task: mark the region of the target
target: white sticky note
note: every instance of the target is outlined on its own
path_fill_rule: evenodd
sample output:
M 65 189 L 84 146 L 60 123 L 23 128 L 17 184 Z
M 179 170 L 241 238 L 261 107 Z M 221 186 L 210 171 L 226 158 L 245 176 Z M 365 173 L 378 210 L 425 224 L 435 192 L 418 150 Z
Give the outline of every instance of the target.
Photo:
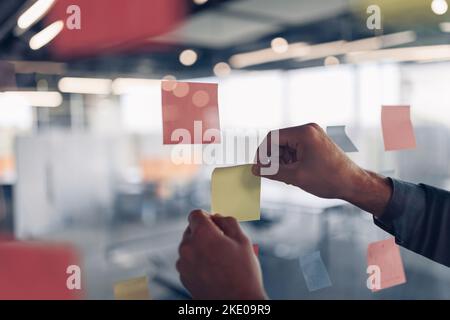
M 326 128 L 327 135 L 333 140 L 333 142 L 336 144 L 345 152 L 358 152 L 358 149 L 356 147 L 347 135 L 345 131 L 345 126 L 330 126 Z
M 301 269 L 307 285 L 309 291 L 314 291 L 328 287 L 332 285 L 328 272 L 323 262 L 319 250 L 301 257 L 300 262 Z

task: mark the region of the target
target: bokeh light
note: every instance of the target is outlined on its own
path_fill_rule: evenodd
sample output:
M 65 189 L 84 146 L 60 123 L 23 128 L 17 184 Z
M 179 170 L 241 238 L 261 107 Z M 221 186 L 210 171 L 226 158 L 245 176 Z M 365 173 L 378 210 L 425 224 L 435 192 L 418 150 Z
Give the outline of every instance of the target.
M 278 38 L 274 38 L 271 42 L 271 47 L 274 52 L 279 53 L 284 53 L 288 51 L 289 47 L 288 41 L 285 39 L 281 37 L 276 37 Z
M 179 57 L 179 59 L 180 63 L 186 66 L 192 66 L 197 60 L 198 56 L 196 52 L 190 49 L 188 49 L 183 51 L 182 51 Z

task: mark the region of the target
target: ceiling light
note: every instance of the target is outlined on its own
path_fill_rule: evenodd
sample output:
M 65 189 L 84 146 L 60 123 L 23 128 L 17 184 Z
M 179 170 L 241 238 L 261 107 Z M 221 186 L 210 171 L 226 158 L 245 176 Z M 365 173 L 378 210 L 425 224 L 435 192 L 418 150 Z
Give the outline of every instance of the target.
M 193 0 L 194 3 L 198 5 L 202 5 L 206 3 L 208 0 Z
M 391 47 L 413 42 L 417 39 L 414 31 L 404 31 L 380 36 L 361 39 L 349 42 L 342 40 L 312 45 L 300 42 L 288 45 L 288 50 L 283 53 L 275 53 L 272 48 L 237 54 L 233 55 L 229 60 L 231 65 L 235 68 L 244 68 L 250 66 L 279 61 L 292 59 L 296 59 L 301 62 L 324 58 L 331 56 L 338 56 L 352 52 L 369 51 L 376 50 L 387 47 Z
M 213 69 L 214 73 L 217 77 L 223 77 L 228 75 L 231 73 L 231 69 L 229 65 L 226 63 L 224 62 L 220 62 L 216 64 Z
M 18 19 L 17 24 L 19 28 L 24 30 L 29 28 L 41 19 L 48 11 L 52 6 L 56 0 L 38 0 L 30 7 L 26 11 L 22 13 Z
M 308 54 L 310 50 L 310 47 L 307 43 L 299 42 L 298 43 L 290 44 L 288 52 L 282 53 L 275 53 L 272 48 L 265 49 L 249 52 L 236 54 L 231 57 L 229 61 L 231 65 L 235 68 L 246 68 L 244 67 L 255 65 L 272 62 L 300 57 Z
M 59 80 L 58 87 L 61 92 L 69 93 L 88 94 L 94 94 L 105 95 L 110 94 L 111 88 L 112 80 L 108 79 L 92 78 L 82 78 L 66 77 Z
M 60 20 L 53 23 L 38 33 L 36 34 L 30 39 L 29 44 L 30 48 L 34 50 L 37 50 L 48 44 L 51 41 L 61 32 L 64 26 L 64 22 Z
M 177 86 L 177 84 L 176 77 L 172 75 L 167 75 L 162 78 L 161 86 L 164 91 L 173 91 Z
M 41 91 L 7 91 L 0 94 L 1 95 L 8 98 L 14 98 L 23 99 L 28 105 L 36 107 L 56 107 L 60 106 L 63 100 L 62 96 L 59 92 Z
M 160 87 L 161 81 L 159 80 L 151 79 L 129 78 L 118 78 L 113 81 L 112 86 L 112 90 L 114 94 L 119 95 L 128 93 L 133 92 L 144 92 L 148 90 L 148 88 L 156 86 Z
M 274 38 L 271 42 L 271 46 L 272 50 L 276 53 L 284 53 L 288 51 L 289 47 L 288 41 L 285 39 L 281 37 L 276 37 L 278 38 Z
M 38 91 L 48 91 L 49 85 L 47 80 L 45 79 L 41 79 L 37 81 L 36 87 Z
M 190 66 L 194 64 L 197 60 L 197 53 L 194 51 L 190 49 L 188 49 L 183 51 L 182 51 L 179 57 L 179 61 L 182 62 L 180 63 L 186 66 Z
M 433 12 L 437 15 L 442 15 L 446 13 L 448 9 L 448 5 L 446 1 L 447 0 L 433 0 L 431 4 L 431 8 Z
M 441 23 L 440 24 L 440 28 L 442 32 L 445 32 L 450 33 L 450 22 L 443 22 Z
M 324 65 L 326 66 L 339 65 L 340 63 L 339 59 L 337 57 L 333 56 L 329 56 L 324 59 Z
M 422 61 L 445 60 L 450 58 L 450 45 L 434 45 L 430 46 L 411 47 L 388 49 L 379 50 L 363 52 L 354 52 L 347 54 L 347 61 L 354 63 L 358 63 L 372 61 L 391 61 L 400 62 L 415 61 L 419 62 Z

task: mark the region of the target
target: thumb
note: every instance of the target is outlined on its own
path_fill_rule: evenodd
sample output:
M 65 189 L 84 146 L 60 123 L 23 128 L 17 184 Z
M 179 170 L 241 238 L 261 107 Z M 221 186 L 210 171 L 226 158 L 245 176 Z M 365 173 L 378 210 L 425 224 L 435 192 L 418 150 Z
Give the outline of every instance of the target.
M 234 217 L 224 217 L 219 214 L 214 214 L 211 218 L 214 223 L 222 230 L 225 235 L 237 241 L 242 241 L 246 239 L 247 239 L 246 235 L 244 234 L 237 221 Z
M 291 164 L 279 164 L 279 166 L 277 170 L 276 171 L 275 169 L 273 173 L 264 173 L 263 170 L 265 167 L 257 163 L 258 164 L 253 164 L 252 169 L 252 173 L 256 176 L 258 176 L 266 178 L 277 181 L 283 182 L 288 184 L 292 184 L 293 179 L 295 175 L 295 171 L 294 168 L 296 165 L 295 163 Z
M 189 223 L 188 228 L 189 229 L 188 233 L 192 235 L 196 234 L 200 234 L 204 236 L 208 234 L 220 234 L 221 230 L 216 226 L 216 224 L 211 221 L 210 217 L 205 211 L 196 209 L 198 210 L 193 210 L 190 214 L 188 218 Z

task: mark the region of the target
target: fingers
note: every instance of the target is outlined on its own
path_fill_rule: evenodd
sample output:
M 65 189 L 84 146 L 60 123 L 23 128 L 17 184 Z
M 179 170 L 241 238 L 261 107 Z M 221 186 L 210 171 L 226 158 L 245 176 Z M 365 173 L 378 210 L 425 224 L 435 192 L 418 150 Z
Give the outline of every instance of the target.
M 255 160 L 254 162 L 261 165 L 269 165 L 270 161 L 270 157 L 272 153 L 272 145 L 273 147 L 272 140 L 272 132 L 269 132 L 258 147 L 257 152 L 256 150 Z
M 192 229 L 190 230 L 194 230 L 203 223 L 205 219 L 208 219 L 206 215 L 202 210 L 197 209 L 192 211 L 191 211 L 188 217 L 189 225 L 189 227 Z
M 220 229 L 211 219 L 207 213 L 201 210 L 193 210 L 189 215 L 188 219 L 189 223 L 183 234 L 181 242 L 178 249 L 180 258 L 177 262 L 176 265 L 177 270 L 181 273 L 183 266 L 183 262 L 190 261 L 195 258 L 195 251 L 206 246 L 211 243 L 211 240 L 218 236 L 222 236 L 224 234 Z
M 255 163 L 261 166 L 269 166 L 276 161 L 282 164 L 289 164 L 297 161 L 297 149 L 299 146 L 299 140 L 301 136 L 298 132 L 300 127 L 296 127 L 292 128 L 287 128 L 279 130 L 275 130 L 268 133 L 259 146 L 256 153 L 255 159 L 256 159 Z
M 181 242 L 185 242 L 191 235 L 191 233 L 192 233 L 190 228 L 189 225 L 188 225 L 185 230 L 183 234 Z
M 255 163 L 252 167 L 252 173 L 256 176 L 267 178 L 271 180 L 279 181 L 288 184 L 294 184 L 295 180 L 298 175 L 299 171 L 298 164 L 294 163 L 289 164 L 279 164 L 279 168 L 273 173 L 268 174 L 267 172 L 265 175 L 262 171 L 265 167 Z
M 277 130 L 271 131 L 265 138 L 258 148 L 256 156 L 257 162 L 252 168 L 253 174 L 259 176 L 263 176 L 270 179 L 284 182 L 289 184 L 293 184 L 293 179 L 295 175 L 301 168 L 299 162 L 303 154 L 307 155 L 308 150 L 313 146 L 317 147 L 317 145 L 322 143 L 323 137 L 326 136 L 320 126 L 314 123 L 310 123 L 305 125 Z M 277 167 L 278 164 L 278 170 L 260 170 L 263 168 Z
M 287 148 L 286 151 L 299 150 L 310 141 L 315 139 L 318 135 L 323 135 L 325 134 L 322 128 L 315 123 L 309 123 L 305 125 L 295 127 L 291 127 L 270 131 L 259 147 L 255 158 L 259 159 L 262 157 L 270 157 L 274 151 L 274 147 L 283 149 L 283 147 Z M 257 161 L 257 163 L 261 163 L 261 161 Z
M 191 234 L 200 234 L 221 233 L 217 227 L 211 220 L 210 216 L 205 212 L 201 210 L 193 210 L 190 214 L 188 219 L 189 223 L 189 227 Z
M 218 214 L 215 215 L 211 217 L 211 218 L 214 223 L 222 230 L 225 235 L 235 240 L 240 242 L 244 241 L 248 239 L 241 229 L 237 220 L 233 217 L 224 217 Z

